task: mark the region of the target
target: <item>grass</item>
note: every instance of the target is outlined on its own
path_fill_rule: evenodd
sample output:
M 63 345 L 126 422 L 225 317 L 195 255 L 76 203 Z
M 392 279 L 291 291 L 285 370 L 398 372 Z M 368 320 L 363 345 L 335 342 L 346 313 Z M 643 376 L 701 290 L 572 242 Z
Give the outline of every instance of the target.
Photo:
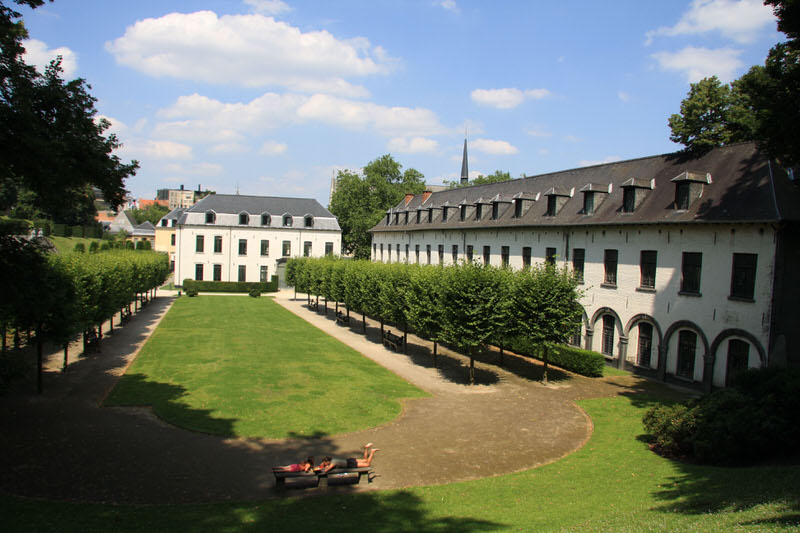
M 74 237 L 60 237 L 51 235 L 48 238 L 54 245 L 60 253 L 66 253 L 74 251 L 74 248 L 77 243 L 84 243 L 86 251 L 88 251 L 91 242 L 94 241 L 103 242 L 99 239 L 97 239 Z
M 611 366 L 605 365 L 603 368 L 603 377 L 620 376 L 625 376 L 630 375 L 630 372 Z
M 106 405 L 152 405 L 155 412 L 170 423 L 189 429 L 218 435 L 279 438 L 329 435 L 354 431 L 383 424 L 399 416 L 402 408 L 399 398 L 426 396 L 424 392 L 286 310 L 270 299 L 226 296 L 200 296 L 195 298 L 182 297 L 177 300 L 131 366 L 106 400 Z
M 580 404 L 592 418 L 596 428 L 589 442 L 577 452 L 553 464 L 519 473 L 463 483 L 369 493 L 339 495 L 316 498 L 294 498 L 248 503 L 148 506 L 56 503 L 29 500 L 8 496 L 0 497 L 0 511 L 6 531 L 228 531 L 232 532 L 293 531 L 463 532 L 482 531 L 604 531 L 627 532 L 654 531 L 800 531 L 800 466 L 739 468 L 735 469 L 687 465 L 653 455 L 641 440 L 641 415 L 649 403 L 638 397 L 621 397 L 583 400 Z

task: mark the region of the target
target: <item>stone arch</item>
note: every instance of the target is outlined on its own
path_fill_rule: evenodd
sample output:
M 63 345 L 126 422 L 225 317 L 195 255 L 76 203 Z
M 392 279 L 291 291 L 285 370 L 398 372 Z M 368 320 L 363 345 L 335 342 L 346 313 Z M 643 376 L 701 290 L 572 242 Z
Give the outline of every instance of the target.
M 680 329 L 691 329 L 696 333 L 702 342 L 704 351 L 703 354 L 704 365 L 702 382 L 705 390 L 710 391 L 711 389 L 714 359 L 709 350 L 710 348 L 706 334 L 700 326 L 694 322 L 687 320 L 680 320 L 675 322 L 668 328 L 663 337 L 663 340 L 659 349 L 659 374 L 662 380 L 666 380 L 666 367 L 669 344 L 674 333 Z
M 592 329 L 594 330 L 594 326 L 601 317 L 605 315 L 612 315 L 615 319 L 615 328 L 617 332 L 618 340 L 617 366 L 621 368 L 623 367 L 627 351 L 627 336 L 623 329 L 623 324 L 620 317 L 616 311 L 609 307 L 601 307 L 595 311 L 592 317 L 591 322 Z M 591 347 L 587 345 L 587 349 L 591 349 Z
M 663 342 L 663 334 L 659 323 L 653 316 L 643 313 L 634 316 L 629 320 L 624 329 L 624 331 L 626 338 L 630 338 L 630 333 L 633 327 L 637 325 L 640 322 L 646 322 L 652 324 L 657 335 L 657 339 L 654 339 L 655 356 L 657 357 L 656 368 L 659 368 L 662 363 L 660 359 L 661 357 L 661 350 L 660 348 Z
M 716 337 L 712 343 L 709 351 L 709 355 L 713 362 L 711 379 L 713 383 L 713 371 L 716 365 L 717 353 L 723 341 L 733 337 L 738 337 L 746 340 L 752 346 L 756 349 L 760 362 L 762 368 L 766 367 L 767 361 L 766 352 L 760 342 L 755 336 L 744 330 L 736 328 L 732 328 L 721 331 Z M 727 373 L 727 354 L 724 355 L 726 366 L 723 367 L 723 382 L 726 382 L 728 378 Z

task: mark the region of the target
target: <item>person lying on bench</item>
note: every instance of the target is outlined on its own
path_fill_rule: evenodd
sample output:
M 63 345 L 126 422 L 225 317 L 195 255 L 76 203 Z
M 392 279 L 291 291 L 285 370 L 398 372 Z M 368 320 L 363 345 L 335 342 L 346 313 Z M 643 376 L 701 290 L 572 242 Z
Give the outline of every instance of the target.
M 363 459 L 353 458 L 341 459 L 337 458 L 325 457 L 316 470 L 320 474 L 325 474 L 335 468 L 343 470 L 355 468 L 370 467 L 375 452 L 379 451 L 379 449 L 370 449 L 373 445 L 373 443 L 369 443 L 365 445 Z
M 297 472 L 310 472 L 314 467 L 314 457 L 308 457 L 307 461 L 301 461 L 300 463 L 287 465 L 288 466 L 281 466 L 273 467 L 273 472 L 288 472 L 292 473 Z

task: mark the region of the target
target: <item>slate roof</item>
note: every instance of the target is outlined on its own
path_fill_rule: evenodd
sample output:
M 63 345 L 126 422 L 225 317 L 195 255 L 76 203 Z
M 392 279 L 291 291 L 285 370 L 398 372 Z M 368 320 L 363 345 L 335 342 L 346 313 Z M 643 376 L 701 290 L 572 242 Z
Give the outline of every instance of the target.
M 134 227 L 133 231 L 133 235 L 138 235 L 155 236 L 155 227 L 150 221 L 146 221 Z
M 170 220 L 174 219 L 176 220 L 180 219 L 186 209 L 187 208 L 175 208 L 162 218 L 162 220 L 167 219 L 165 220 Z
M 267 213 L 273 216 L 279 216 L 287 213 L 296 216 L 303 216 L 309 214 L 315 217 L 334 218 L 332 214 L 314 199 L 304 198 L 293 198 L 262 196 L 212 194 L 204 198 L 187 210 L 188 213 L 212 210 L 216 213 L 238 214 L 244 212 L 253 215 L 259 215 L 263 213 Z
M 370 232 L 538 226 L 586 226 L 704 222 L 708 223 L 800 221 L 800 187 L 788 179 L 786 171 L 756 149 L 754 143 L 741 143 L 714 149 L 699 157 L 680 152 L 567 170 L 495 183 L 435 192 L 423 203 L 421 194 L 415 196 L 407 203 L 403 200 L 389 213 L 409 211 L 408 224 L 401 215 L 396 225 L 392 215 L 388 224 L 385 216 Z M 491 211 L 484 208 L 482 220 L 477 221 L 472 208 L 464 222 L 457 213 L 442 223 L 441 206 L 446 203 L 453 206 L 463 203 L 473 206 L 478 202 L 484 203 L 498 195 L 503 199 L 515 196 L 525 198 L 522 217 L 514 217 L 514 204 L 500 203 L 498 219 L 491 219 Z M 685 210 L 675 210 L 676 182 L 671 181 L 686 172 L 711 175 L 711 183 L 703 183 L 702 195 Z M 626 186 L 650 185 L 652 179 L 653 189 L 638 189 L 643 195 L 632 213 L 623 212 L 623 191 Z M 563 202 L 555 216 L 547 216 L 547 193 L 554 190 L 558 193 L 572 192 L 571 196 L 560 197 Z M 595 211 L 591 214 L 583 214 L 583 190 L 595 192 Z M 417 225 L 415 211 L 433 207 L 433 221 L 429 223 L 425 212 Z

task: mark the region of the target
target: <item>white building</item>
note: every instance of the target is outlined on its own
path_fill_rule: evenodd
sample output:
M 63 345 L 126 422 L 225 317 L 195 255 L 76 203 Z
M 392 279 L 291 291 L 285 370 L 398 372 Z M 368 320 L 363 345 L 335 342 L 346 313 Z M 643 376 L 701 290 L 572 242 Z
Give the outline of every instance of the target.
M 272 275 L 281 275 L 287 258 L 303 256 L 318 257 L 329 254 L 339 254 L 341 250 L 341 230 L 335 217 L 314 199 L 249 196 L 214 194 L 206 197 L 184 212 L 177 221 L 175 236 L 175 279 L 178 284 L 187 279 L 212 281 L 270 281 Z
M 758 152 L 750 142 L 717 149 L 695 158 L 679 153 L 582 168 L 485 185 L 407 196 L 373 230 L 372 260 L 446 264 L 461 260 L 477 260 L 515 268 L 549 259 L 573 268 L 582 279 L 584 316 L 581 330 L 572 343 L 605 354 L 611 363 L 662 379 L 722 387 L 733 374 L 747 367 L 800 365 L 800 313 L 795 304 L 800 298 L 800 188 L 783 169 Z

